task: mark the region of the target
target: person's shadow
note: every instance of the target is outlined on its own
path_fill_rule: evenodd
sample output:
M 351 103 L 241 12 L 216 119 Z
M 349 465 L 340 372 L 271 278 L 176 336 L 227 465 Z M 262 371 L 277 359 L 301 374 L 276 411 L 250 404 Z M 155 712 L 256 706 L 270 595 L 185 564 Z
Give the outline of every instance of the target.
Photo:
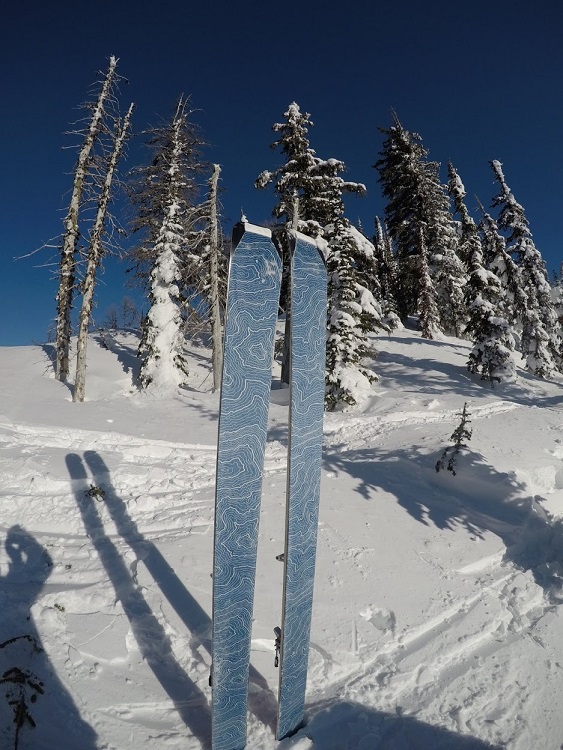
M 46 549 L 41 546 L 33 536 L 20 526 L 12 526 L 7 532 L 5 547 L 8 563 L 7 573 L 0 577 L 0 747 L 6 748 L 28 747 L 41 748 L 64 748 L 68 750 L 95 750 L 97 734 L 82 718 L 68 691 L 57 675 L 44 649 L 30 611 L 52 570 L 52 561 Z

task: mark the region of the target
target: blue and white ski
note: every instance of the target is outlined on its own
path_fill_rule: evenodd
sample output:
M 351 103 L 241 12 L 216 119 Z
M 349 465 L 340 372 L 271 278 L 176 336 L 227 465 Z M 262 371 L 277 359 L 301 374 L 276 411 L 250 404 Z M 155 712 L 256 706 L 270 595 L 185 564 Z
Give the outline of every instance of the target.
M 279 639 L 280 659 L 278 719 L 276 737 L 281 739 L 295 732 L 303 723 L 314 582 L 320 486 L 325 380 L 327 282 L 325 261 L 315 243 L 308 237 L 295 232 L 295 246 L 292 259 L 291 286 L 291 348 L 290 415 L 286 527 L 283 604 L 281 633 L 275 633 Z
M 271 379 L 275 327 L 277 319 L 281 277 L 281 261 L 268 230 L 243 223 L 235 228 L 230 266 L 224 341 L 224 360 L 219 421 L 216 492 L 213 583 L 212 702 L 212 750 L 241 750 L 246 743 L 247 706 L 252 617 L 260 505 Z

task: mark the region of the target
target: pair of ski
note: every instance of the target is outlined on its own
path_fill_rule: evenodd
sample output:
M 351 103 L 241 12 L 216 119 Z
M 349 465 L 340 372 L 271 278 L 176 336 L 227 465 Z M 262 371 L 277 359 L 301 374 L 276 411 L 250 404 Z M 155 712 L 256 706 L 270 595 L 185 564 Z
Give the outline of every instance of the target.
M 241 223 L 235 227 L 230 265 L 224 344 L 224 360 L 219 425 L 216 492 L 213 586 L 212 701 L 212 750 L 242 750 L 246 743 L 248 687 L 256 556 L 275 329 L 277 322 L 282 266 L 269 230 Z M 326 327 L 326 270 L 324 260 L 313 240 L 294 231 L 291 268 L 291 359 L 288 470 L 282 625 L 276 632 L 280 666 L 276 738 L 281 739 L 296 731 L 303 724 L 315 563 L 320 487 Z

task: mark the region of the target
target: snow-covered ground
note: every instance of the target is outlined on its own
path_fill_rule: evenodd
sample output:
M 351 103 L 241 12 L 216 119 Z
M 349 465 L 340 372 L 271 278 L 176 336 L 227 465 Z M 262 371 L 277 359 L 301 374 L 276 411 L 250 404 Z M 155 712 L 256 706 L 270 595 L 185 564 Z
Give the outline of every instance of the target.
M 465 372 L 468 344 L 454 339 L 424 342 L 416 331 L 377 337 L 379 381 L 369 402 L 353 412 L 326 415 L 318 556 L 308 690 L 308 725 L 294 737 L 277 744 L 272 735 L 277 685 L 273 630 L 280 622 L 283 535 L 288 392 L 274 384 L 264 478 L 253 640 L 248 747 L 266 750 L 454 750 L 461 749 L 557 750 L 563 744 L 563 620 L 559 606 L 563 599 L 563 381 L 545 383 L 521 371 L 517 382 L 493 389 Z M 149 397 L 132 390 L 136 341 L 132 333 L 108 337 L 106 350 L 95 335 L 90 342 L 86 403 L 72 404 L 68 388 L 53 379 L 48 350 L 38 347 L 0 348 L 0 747 L 14 748 L 14 702 L 19 700 L 23 715 L 19 749 L 94 750 L 193 749 L 210 747 L 210 630 L 214 479 L 218 394 L 212 394 L 207 350 L 192 349 L 192 388 L 170 398 Z M 456 425 L 467 401 L 474 435 L 456 464 L 457 476 L 434 468 Z

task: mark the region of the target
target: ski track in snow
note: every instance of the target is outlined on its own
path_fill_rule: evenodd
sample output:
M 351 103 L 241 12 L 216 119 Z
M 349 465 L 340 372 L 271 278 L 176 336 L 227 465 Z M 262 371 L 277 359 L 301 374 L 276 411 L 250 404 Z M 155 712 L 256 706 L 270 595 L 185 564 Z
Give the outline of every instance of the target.
M 390 433 L 407 428 L 417 430 L 431 424 L 444 423 L 455 425 L 459 424 L 459 409 L 444 409 L 435 411 L 401 411 L 397 413 L 379 414 L 370 414 L 359 417 L 350 417 L 344 422 L 339 418 L 335 418 L 330 415 L 325 415 L 325 445 L 328 449 L 336 447 L 347 449 L 351 449 L 373 443 L 377 444 Z M 497 401 L 478 406 L 471 406 L 471 418 L 475 421 L 505 413 L 519 408 L 519 404 L 503 401 Z
M 474 661 L 487 659 L 522 636 L 533 637 L 534 626 L 549 608 L 542 600 L 541 590 L 520 571 L 502 563 L 498 554 L 464 567 L 458 574 L 478 574 L 478 590 L 464 601 L 458 601 L 418 627 L 395 630 L 385 641 L 362 647 L 357 658 L 347 671 L 324 646 L 311 642 L 310 703 L 345 700 L 364 702 L 377 693 L 380 708 L 394 711 L 398 705 L 415 708 L 420 713 L 440 700 L 446 685 L 469 680 Z M 112 483 L 113 491 L 135 508 L 137 521 L 149 527 L 151 535 L 165 541 L 184 537 L 187 523 L 192 533 L 210 533 L 212 524 L 211 494 L 214 486 L 215 446 L 137 438 L 119 433 L 8 424 L 0 424 L 0 444 L 11 450 L 11 469 L 3 469 L 5 475 L 12 472 L 20 485 L 27 457 L 53 449 L 79 455 L 91 450 L 101 454 L 110 466 L 119 467 L 114 478 L 101 475 L 98 484 L 103 488 L 105 479 Z M 325 449 L 345 443 L 347 450 L 379 439 L 393 431 L 440 422 L 455 422 L 457 412 L 453 409 L 436 412 L 411 412 L 348 419 L 345 424 L 328 424 L 325 433 Z M 171 714 L 170 703 L 141 702 L 112 705 L 98 710 L 106 717 L 163 731 Z M 335 556 L 355 568 L 365 581 L 368 574 L 360 559 L 377 551 L 366 547 L 348 547 L 346 538 L 333 528 L 324 536 Z M 442 709 L 444 723 L 463 733 L 475 729 L 460 718 L 471 704 L 471 713 L 486 711 L 490 697 L 476 693 L 462 706 Z M 93 561 L 91 552 L 86 552 L 79 527 L 64 536 L 57 534 L 51 545 L 64 544 L 64 559 Z M 285 474 L 286 466 L 286 447 L 275 442 L 267 445 L 265 475 Z M 50 583 L 44 587 L 43 604 L 54 602 L 58 595 L 89 586 L 98 587 L 103 581 L 93 576 L 91 583 Z M 499 401 L 472 409 L 472 418 L 480 419 L 515 409 L 518 405 Z M 44 482 L 43 498 L 61 495 L 61 481 L 49 481 L 30 468 L 35 489 Z M 107 533 L 107 538 L 117 542 L 136 581 L 137 564 L 143 559 L 134 555 L 117 533 Z M 513 706 L 515 715 L 530 695 L 520 692 Z M 109 602 L 94 601 L 93 611 L 107 609 Z M 99 639 L 117 616 L 89 639 Z M 82 653 L 88 653 L 88 640 L 77 645 Z M 30 494 L 26 490 L 10 495 L 15 500 L 19 494 L 27 500 Z M 83 671 L 78 662 L 70 669 L 76 676 Z M 14 467 L 13 450 L 19 451 L 21 457 Z M 270 647 L 253 641 L 253 650 Z M 69 659 L 72 666 L 74 647 L 69 644 Z M 46 533 L 39 534 L 43 543 L 49 544 Z M 178 529 L 178 515 L 182 515 L 183 527 Z M 507 684 L 499 684 L 498 689 L 508 691 Z M 150 497 L 150 508 L 141 500 Z M 200 492 L 207 491 L 203 499 L 197 500 Z

